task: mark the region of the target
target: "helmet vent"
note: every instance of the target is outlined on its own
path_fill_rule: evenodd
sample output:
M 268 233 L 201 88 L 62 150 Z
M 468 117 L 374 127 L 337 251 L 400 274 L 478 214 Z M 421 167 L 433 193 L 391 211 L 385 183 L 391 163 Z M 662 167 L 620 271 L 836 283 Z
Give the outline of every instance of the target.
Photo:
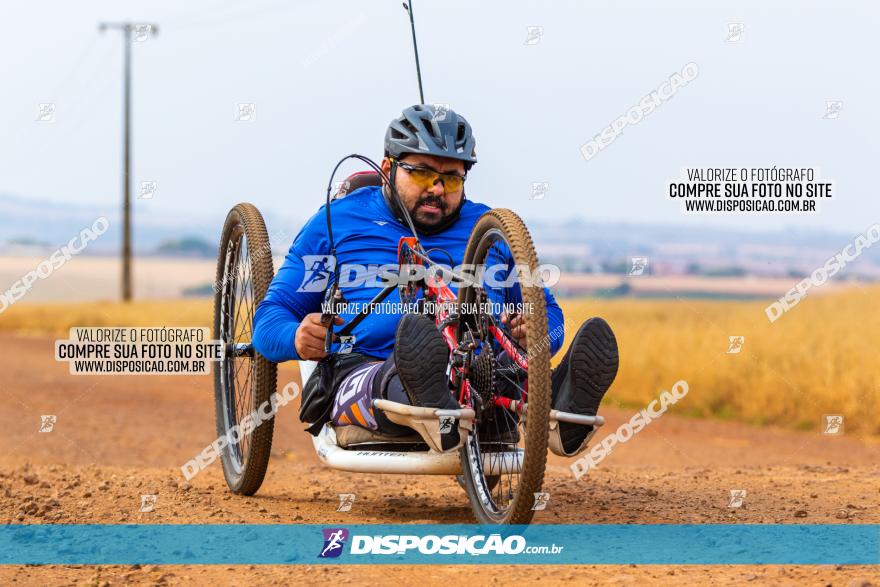
M 424 119 L 421 119 L 424 128 L 427 135 L 433 137 L 434 135 L 432 127 L 429 121 Z
M 405 128 L 414 135 L 418 133 L 417 129 L 416 128 L 410 121 L 406 120 L 405 120 L 401 122 Z

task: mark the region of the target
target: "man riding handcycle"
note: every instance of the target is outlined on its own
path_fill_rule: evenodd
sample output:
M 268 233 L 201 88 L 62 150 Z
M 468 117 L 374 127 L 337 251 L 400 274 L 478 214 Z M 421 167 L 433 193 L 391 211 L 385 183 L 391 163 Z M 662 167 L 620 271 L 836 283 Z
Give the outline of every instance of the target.
M 235 358 L 249 359 L 255 380 L 269 373 L 267 365 L 292 360 L 319 362 L 304 386 L 300 417 L 315 437 L 318 454 L 331 465 L 326 451 L 357 447 L 361 452 L 386 448 L 445 459 L 442 468 L 409 469 L 343 465 L 338 468 L 395 472 L 449 472 L 448 456 L 458 450 L 461 464 L 454 465 L 480 523 L 526 523 L 532 518 L 534 493 L 541 490 L 547 447 L 560 456 L 572 456 L 582 452 L 602 419 L 595 414 L 618 370 L 618 349 L 612 330 L 602 318 L 591 318 L 579 326 L 559 366 L 551 370 L 548 359 L 562 348 L 565 329 L 561 308 L 540 280 L 537 257 L 524 224 L 514 213 L 470 201 L 463 192 L 468 172 L 477 161 L 470 124 L 453 110 L 418 105 L 407 108 L 386 130 L 383 160 L 374 172 L 350 176 L 345 194 L 322 207 L 297 235 L 274 279 L 254 274 L 248 319 L 252 322 L 252 346 L 239 335 L 238 318 L 223 320 L 239 291 L 229 282 L 218 293 L 215 326 Z M 222 243 L 220 273 L 225 278 L 248 250 L 229 261 L 236 246 Z M 220 376 L 218 395 L 236 387 L 238 373 L 231 363 Z M 263 222 L 240 209 L 241 232 L 247 238 L 247 225 Z M 264 465 L 257 481 L 230 487 L 243 493 L 256 491 L 265 471 Z M 236 401 L 218 402 L 218 429 L 224 415 Z M 249 251 L 250 271 L 258 265 Z

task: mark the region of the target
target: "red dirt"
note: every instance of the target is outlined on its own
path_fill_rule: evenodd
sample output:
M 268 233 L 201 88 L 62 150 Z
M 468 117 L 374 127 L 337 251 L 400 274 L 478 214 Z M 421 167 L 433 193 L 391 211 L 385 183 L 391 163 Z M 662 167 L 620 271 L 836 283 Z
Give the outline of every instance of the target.
M 214 439 L 212 381 L 210 377 L 135 376 L 106 377 L 69 375 L 67 364 L 54 362 L 52 339 L 0 336 L 0 364 L 6 376 L 0 383 L 0 435 L 5 449 L 0 457 L 0 523 L 469 523 L 471 519 L 466 497 L 453 478 L 350 474 L 321 467 L 292 405 L 279 411 L 272 457 L 264 485 L 255 497 L 238 497 L 227 492 L 218 463 L 186 484 L 178 468 Z M 686 419 L 670 414 L 653 423 L 578 482 L 573 479 L 566 460 L 550 457 L 544 489 L 551 494 L 548 509 L 536 514 L 534 523 L 880 523 L 880 442 L 867 438 L 826 436 L 752 427 L 734 423 Z M 0 583 L 45 585 L 96 584 L 238 584 L 344 583 L 455 584 L 463 569 L 452 566 L 149 566 L 0 566 Z M 502 568 L 484 566 L 467 568 L 467 584 L 591 583 L 730 584 L 748 581 L 757 584 L 863 584 L 880 576 L 878 567 L 746 566 L 546 566 Z M 603 410 L 609 431 L 632 415 L 624 410 Z M 357 493 L 352 512 L 337 513 L 338 493 Z M 747 498 L 742 508 L 728 508 L 730 489 L 747 489 Z M 158 494 L 156 510 L 147 514 L 139 512 L 141 494 Z M 38 433 L 41 414 L 56 414 L 57 422 L 51 433 Z M 281 366 L 279 384 L 298 379 L 294 365 Z

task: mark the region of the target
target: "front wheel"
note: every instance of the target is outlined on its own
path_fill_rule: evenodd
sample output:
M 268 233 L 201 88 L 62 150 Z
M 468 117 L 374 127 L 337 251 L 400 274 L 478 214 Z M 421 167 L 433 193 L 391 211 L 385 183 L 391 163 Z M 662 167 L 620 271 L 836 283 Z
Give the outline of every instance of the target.
M 464 267 L 484 268 L 472 282 L 461 286 L 458 293 L 460 320 L 457 334 L 459 342 L 468 342 L 475 346 L 466 377 L 471 390 L 469 405 L 477 414 L 474 428 L 460 452 L 463 482 L 477 521 L 484 524 L 529 524 L 534 514 L 535 494 L 541 491 L 547 455 L 551 393 L 548 325 L 544 290 L 537 278 L 539 262 L 526 226 L 516 214 L 509 210 L 495 209 L 483 214 L 473 230 L 464 255 Z M 501 322 L 501 312 L 522 303 L 520 315 L 527 340 L 513 338 L 510 328 Z
M 252 495 L 260 488 L 267 469 L 273 436 L 274 416 L 264 421 L 248 433 L 249 424 L 242 424 L 245 418 L 269 400 L 277 385 L 277 366 L 255 352 L 252 345 L 254 312 L 265 295 L 274 274 L 269 240 L 263 218 L 252 204 L 240 203 L 229 212 L 222 233 L 219 251 L 214 303 L 214 338 L 221 340 L 225 350 L 224 357 L 214 370 L 216 428 L 218 436 L 230 439 L 220 455 L 225 479 L 229 488 L 236 494 Z

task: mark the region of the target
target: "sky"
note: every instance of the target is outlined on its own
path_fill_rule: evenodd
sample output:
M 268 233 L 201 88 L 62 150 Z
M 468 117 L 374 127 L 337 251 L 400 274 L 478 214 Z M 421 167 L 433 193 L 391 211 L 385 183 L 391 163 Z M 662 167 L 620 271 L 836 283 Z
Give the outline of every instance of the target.
M 527 219 L 649 223 L 689 226 L 714 225 L 740 229 L 827 228 L 855 233 L 880 220 L 880 201 L 877 197 L 878 78 L 877 3 L 846 2 L 481 2 L 414 0 L 426 103 L 446 103 L 469 119 L 475 131 L 479 161 L 468 181 L 469 198 L 513 209 Z M 133 182 L 156 181 L 153 199 L 135 199 L 135 223 L 140 212 L 183 226 L 196 220 L 219 225 L 230 206 L 243 199 L 284 218 L 307 218 L 321 205 L 329 175 L 337 160 L 350 152 L 380 159 L 385 127 L 405 107 L 419 101 L 408 18 L 399 0 L 337 2 L 258 0 L 250 2 L 140 1 L 4 3 L 0 12 L 0 193 L 38 202 L 96 205 L 117 211 L 121 197 L 122 43 L 119 31 L 98 32 L 99 21 L 157 22 L 159 35 L 133 45 Z M 666 184 L 688 166 L 813 167 L 834 184 L 834 195 L 813 215 L 686 215 L 665 194 Z M 579 148 L 689 62 L 699 65 L 699 76 L 588 161 Z M 55 122 L 36 121 L 39 103 L 55 104 Z M 239 103 L 255 104 L 255 116 L 249 123 L 235 120 Z M 543 199 L 530 199 L 534 182 L 548 182 L 549 190 Z M 843 103 L 838 118 L 824 118 L 829 99 Z M 730 23 L 742 23 L 741 40 L 728 41 Z M 527 44 L 528 27 L 543 27 L 539 42 Z

